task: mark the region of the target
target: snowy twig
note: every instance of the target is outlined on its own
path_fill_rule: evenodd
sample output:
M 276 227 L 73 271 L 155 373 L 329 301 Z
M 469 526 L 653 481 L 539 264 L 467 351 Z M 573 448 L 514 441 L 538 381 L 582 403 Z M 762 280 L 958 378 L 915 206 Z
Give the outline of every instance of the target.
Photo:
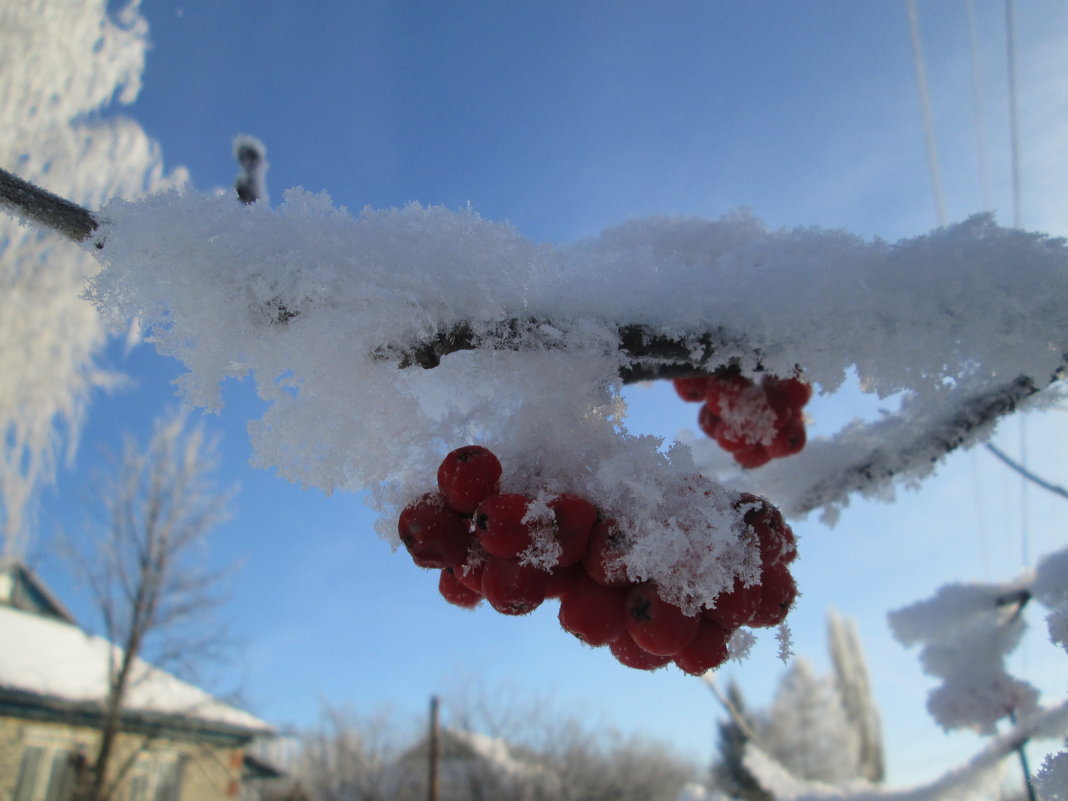
M 266 159 L 266 147 L 256 138 L 246 135 L 241 135 L 234 140 L 234 155 L 241 169 L 234 186 L 239 199 L 243 204 L 250 204 L 261 200 L 266 201 L 267 194 L 266 183 L 266 173 L 268 165 Z
M 1050 482 L 1038 476 L 1019 463 L 1014 460 L 993 444 L 988 442 L 984 445 L 990 452 L 1005 464 L 1033 483 L 1050 492 L 1068 500 L 1068 492 L 1065 488 Z
M 702 680 L 738 727 L 749 740 L 760 746 L 760 739 L 753 731 L 745 717 L 730 700 L 727 696 L 722 693 L 715 681 L 715 674 L 712 670 L 700 676 Z
M 908 446 L 890 451 L 876 451 L 862 462 L 847 466 L 822 479 L 802 496 L 796 506 L 796 511 L 801 514 L 844 500 L 853 492 L 880 485 L 917 464 L 925 461 L 934 462 L 972 440 L 975 433 L 988 427 L 999 418 L 1014 412 L 1019 404 L 1042 389 L 1031 377 L 1022 375 L 1010 383 L 973 397 L 932 426 L 918 429 Z M 1063 366 L 1049 379 L 1051 384 L 1062 378 L 1065 372 Z
M 17 215 L 23 216 L 39 224 L 52 229 L 76 242 L 85 241 L 97 229 L 98 223 L 91 213 L 80 206 L 21 179 L 0 167 L 0 205 Z M 99 242 L 95 244 L 99 249 L 104 243 Z

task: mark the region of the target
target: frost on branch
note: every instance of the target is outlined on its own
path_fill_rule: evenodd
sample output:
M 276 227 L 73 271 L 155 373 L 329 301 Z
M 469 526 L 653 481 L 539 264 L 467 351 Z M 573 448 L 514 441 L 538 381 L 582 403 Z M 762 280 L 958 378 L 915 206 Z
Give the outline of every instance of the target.
M 1059 552 L 1044 557 L 1037 567 L 1032 590 L 1038 600 L 1051 610 L 1046 618 L 1050 640 L 1068 651 L 1068 548 Z
M 114 195 L 130 197 L 185 181 L 184 170 L 164 175 L 160 149 L 135 122 L 114 113 L 117 103 L 132 103 L 138 93 L 149 35 L 137 3 L 84 2 L 3 3 L 0 18 L 0 165 L 67 198 L 31 196 L 0 172 L 0 207 L 18 206 L 17 217 L 26 222 L 46 217 L 75 237 L 87 234 L 96 223 L 84 209 L 68 201 L 95 207 Z M 74 452 L 92 392 L 117 385 L 121 379 L 98 361 L 106 334 L 95 309 L 81 297 L 86 277 L 98 270 L 98 263 L 73 245 L 5 215 L 0 219 L 0 403 L 0 557 L 18 556 L 26 548 L 38 492 L 53 481 L 59 464 Z
M 398 509 L 424 492 L 444 452 L 475 441 L 497 453 L 517 488 L 581 493 L 634 529 L 641 543 L 627 559 L 629 572 L 671 586 L 678 598 L 711 596 L 753 570 L 737 547 L 737 515 L 701 509 L 702 494 L 687 491 L 697 467 L 688 448 L 628 432 L 619 381 L 631 371 L 707 370 L 732 362 L 749 375 L 762 370 L 788 376 L 798 364 L 822 392 L 834 392 L 851 369 L 880 397 L 906 391 L 911 402 L 889 445 L 862 431 L 843 431 L 844 439 L 785 460 L 804 481 L 776 483 L 772 501 L 794 510 L 838 504 L 859 485 L 886 484 L 894 471 L 921 477 L 946 447 L 986 433 L 983 400 L 1023 381 L 1029 394 L 1051 382 L 1068 348 L 1068 259 L 1063 241 L 998 227 L 986 216 L 895 245 L 817 229 L 770 231 L 752 216 L 737 212 L 715 220 L 660 218 L 633 220 L 570 246 L 541 245 L 472 212 L 414 205 L 350 215 L 324 197 L 293 190 L 278 210 L 188 193 L 106 206 L 104 268 L 92 291 L 99 306 L 116 321 L 142 315 L 160 352 L 182 359 L 189 369 L 181 388 L 191 402 L 217 408 L 221 381 L 252 375 L 269 408 L 251 427 L 256 463 L 323 490 L 372 488 L 386 536 Z M 739 554 L 683 578 L 670 570 L 693 551 L 710 548 Z M 936 451 L 909 446 L 905 435 L 931 426 L 943 433 Z M 888 465 L 857 481 L 834 478 L 842 463 Z M 806 502 L 813 481 L 836 481 L 845 488 Z M 762 468 L 738 482 L 760 489 Z M 641 343 L 623 336 L 640 330 Z
M 941 776 L 926 784 L 910 787 L 890 788 L 859 781 L 843 786 L 831 786 L 824 783 L 798 779 L 774 759 L 751 743 L 747 744 L 744 763 L 761 785 L 781 801 L 952 801 L 973 799 L 977 797 L 999 765 L 1023 743 L 1032 740 L 1061 738 L 1068 729 L 1068 701 L 1055 706 L 1041 709 L 1004 733 L 992 738 L 986 746 L 965 763 L 947 770 Z M 1055 760 L 1047 760 L 1047 766 L 1052 763 L 1060 775 L 1053 773 L 1052 786 L 1063 794 L 1063 769 Z M 1043 799 L 1058 798 L 1042 794 Z
M 955 584 L 945 586 L 932 598 L 891 613 L 888 619 L 894 635 L 903 645 L 922 644 L 921 661 L 926 672 L 942 679 L 942 684 L 930 692 L 927 709 L 946 730 L 965 726 L 987 734 L 994 733 L 997 721 L 1012 714 L 1026 715 L 1036 707 L 1038 693 L 1031 685 L 1008 674 L 1005 668 L 1005 658 L 1016 646 L 1026 627 L 1021 609 L 1033 597 L 1045 605 L 1063 604 L 1068 590 L 1068 553 L 1068 549 L 1046 556 L 1034 572 L 1029 571 L 1014 581 L 1001 584 Z
M 1068 752 L 1064 751 L 1047 757 L 1038 774 L 1035 783 L 1040 797 L 1046 801 L 1068 801 Z

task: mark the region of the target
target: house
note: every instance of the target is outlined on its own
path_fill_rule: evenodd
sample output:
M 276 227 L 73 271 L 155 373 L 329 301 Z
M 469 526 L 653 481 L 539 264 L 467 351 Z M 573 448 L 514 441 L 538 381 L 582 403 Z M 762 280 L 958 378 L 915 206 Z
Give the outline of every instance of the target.
M 24 564 L 0 561 L 0 801 L 70 801 L 76 774 L 94 755 L 102 719 L 110 660 L 119 650 L 100 637 L 84 632 L 65 608 Z M 259 760 L 246 760 L 246 751 L 255 738 L 273 734 L 271 725 L 146 662 L 136 662 L 112 765 L 126 768 L 115 801 L 222 801 L 238 797 L 245 777 L 275 773 Z
M 508 798 L 514 801 L 561 797 L 561 777 L 533 751 L 501 739 L 454 727 L 441 727 L 436 736 L 438 797 L 445 801 L 458 801 L 471 798 L 494 797 Z M 393 770 L 413 799 L 426 796 L 432 742 L 428 736 L 406 751 L 398 759 Z

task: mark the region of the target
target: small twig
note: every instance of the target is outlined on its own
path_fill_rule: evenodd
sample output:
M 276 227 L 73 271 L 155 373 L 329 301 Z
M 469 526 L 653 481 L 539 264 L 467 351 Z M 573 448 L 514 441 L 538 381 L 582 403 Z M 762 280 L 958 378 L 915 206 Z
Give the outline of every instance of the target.
M 1065 499 L 1068 499 L 1068 490 L 1061 486 L 1052 483 L 1038 476 L 1019 463 L 1014 460 L 992 443 L 987 442 L 984 447 L 1009 467 L 1017 472 L 1025 478 L 1046 490 Z
M 21 215 L 57 232 L 76 242 L 85 241 L 98 227 L 98 222 L 89 211 L 76 204 L 26 181 L 0 167 L 0 205 L 17 215 Z M 96 247 L 103 248 L 103 241 L 96 242 Z
M 235 181 L 235 190 L 240 201 L 245 204 L 250 204 L 267 198 L 266 182 L 266 173 L 268 166 L 266 159 L 266 147 L 256 138 L 246 135 L 241 135 L 234 140 L 234 156 L 242 170 Z
M 750 726 L 748 721 L 730 700 L 722 692 L 716 683 L 714 674 L 709 673 L 702 676 L 702 680 L 744 735 L 751 741 L 762 747 L 759 739 Z

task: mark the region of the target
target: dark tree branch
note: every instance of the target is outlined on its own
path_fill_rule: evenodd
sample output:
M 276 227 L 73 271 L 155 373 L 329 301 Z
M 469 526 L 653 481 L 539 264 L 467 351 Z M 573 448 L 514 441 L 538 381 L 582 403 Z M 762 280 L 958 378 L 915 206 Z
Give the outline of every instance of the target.
M 741 340 L 727 336 L 722 330 L 679 338 L 661 334 L 644 325 L 627 324 L 618 326 L 616 347 L 631 360 L 620 369 L 620 378 L 626 383 L 707 374 L 726 364 L 726 360 L 717 355 L 727 350 L 736 353 Z M 536 318 L 513 318 L 501 322 L 485 333 L 476 333 L 469 322 L 457 323 L 414 345 L 383 345 L 371 354 L 376 361 L 394 361 L 401 370 L 417 366 L 425 369 L 437 368 L 444 356 L 457 352 L 487 348 L 497 350 L 545 350 L 562 349 L 566 346 L 567 334 L 556 322 Z M 756 369 L 760 369 L 760 352 L 754 351 L 753 363 Z
M 0 167 L 0 205 L 17 215 L 21 215 L 59 233 L 76 242 L 87 240 L 98 227 L 98 222 L 90 212 L 80 206 L 21 179 Z M 103 242 L 97 242 L 96 247 L 103 248 Z

